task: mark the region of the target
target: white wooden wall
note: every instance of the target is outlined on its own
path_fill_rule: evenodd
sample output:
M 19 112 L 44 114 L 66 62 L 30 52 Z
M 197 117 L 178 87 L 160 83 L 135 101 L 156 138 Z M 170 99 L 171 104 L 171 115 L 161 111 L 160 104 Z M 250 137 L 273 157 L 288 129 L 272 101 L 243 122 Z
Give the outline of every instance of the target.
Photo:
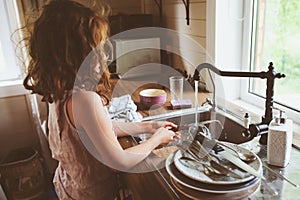
M 205 61 L 206 57 L 206 51 L 205 53 L 206 43 L 206 0 L 190 0 L 190 23 L 188 26 L 185 17 L 186 19 L 186 12 L 185 7 L 182 0 L 163 0 L 162 11 L 162 21 L 160 21 L 159 12 L 158 6 L 156 5 L 155 0 L 142 0 L 142 8 L 145 13 L 149 13 L 154 14 L 155 18 L 156 24 L 172 30 L 178 31 L 181 36 L 187 37 L 195 41 L 202 49 L 196 49 L 186 42 L 180 37 L 177 43 L 179 44 L 178 49 L 180 49 L 180 55 L 172 55 L 172 67 L 183 69 L 187 70 L 189 74 L 194 73 L 195 63 L 198 64 Z

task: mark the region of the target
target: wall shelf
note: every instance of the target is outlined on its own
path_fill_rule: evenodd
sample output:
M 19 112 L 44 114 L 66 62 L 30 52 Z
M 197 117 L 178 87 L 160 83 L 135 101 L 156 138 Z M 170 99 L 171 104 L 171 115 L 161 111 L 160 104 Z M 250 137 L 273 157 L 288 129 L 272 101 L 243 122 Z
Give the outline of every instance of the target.
M 190 4 L 190 0 L 182 0 L 183 3 L 185 7 L 186 13 L 186 20 L 188 26 L 190 23 L 190 9 L 189 11 Z

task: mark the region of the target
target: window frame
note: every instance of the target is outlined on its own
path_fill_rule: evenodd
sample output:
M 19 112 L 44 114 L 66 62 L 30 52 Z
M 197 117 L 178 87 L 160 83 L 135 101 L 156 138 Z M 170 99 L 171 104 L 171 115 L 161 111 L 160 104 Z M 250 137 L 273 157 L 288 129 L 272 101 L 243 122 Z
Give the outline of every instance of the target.
M 11 53 L 14 58 L 15 58 L 16 62 L 15 66 L 12 67 L 18 71 L 16 74 L 18 74 L 17 78 L 11 79 L 1 80 L 0 83 L 0 98 L 29 94 L 29 91 L 24 88 L 22 82 L 24 76 L 24 72 L 22 68 L 21 69 L 21 64 L 17 57 L 15 50 L 15 48 Z M 1 13 L 1 15 L 5 15 L 7 19 L 7 27 L 9 31 L 10 34 L 15 30 L 20 27 L 20 13 L 16 11 L 18 10 L 17 1 L 15 0 L 2 0 L 2 5 L 5 10 L 5 13 Z M 14 35 L 14 37 L 21 37 L 18 35 Z M 14 49 L 14 45 L 13 44 L 12 47 Z
M 1 40 L 5 41 L 3 46 L 0 46 L 3 51 L 2 52 L 6 62 L 2 63 L 3 65 L 4 63 L 4 73 L 0 75 L 0 82 L 7 81 L 11 81 L 20 80 L 22 77 L 22 73 L 17 59 L 16 52 L 13 42 L 11 41 L 11 37 L 14 29 L 16 29 L 15 23 L 17 19 L 18 18 L 14 16 L 12 20 L 12 12 L 11 14 L 12 9 L 14 9 L 12 2 L 13 1 L 3 1 L 3 2 L 1 6 L 2 13 L 1 11 L 0 16 L 3 20 L 4 19 L 1 25 L 4 30 L 1 35 L 2 36 Z
M 243 43 L 243 47 L 242 66 L 241 70 L 250 71 L 248 66 L 252 67 L 254 50 L 252 42 L 256 39 L 257 35 L 253 36 L 256 32 L 257 15 L 258 9 L 257 11 L 258 0 L 252 0 L 250 1 L 245 1 L 248 2 L 244 5 L 248 11 L 246 15 L 244 23 L 243 38 L 244 38 Z M 261 97 L 261 96 L 250 91 L 250 79 L 247 81 L 242 81 L 240 90 L 241 100 L 254 105 L 260 108 L 264 108 L 265 102 L 265 97 Z M 300 124 L 300 113 L 288 107 L 274 101 L 273 104 L 276 107 L 284 110 L 287 116 L 292 119 L 295 123 Z M 280 79 L 275 79 L 275 84 L 280 82 Z M 265 71 L 268 71 L 268 66 L 265 66 Z M 273 92 L 276 93 L 276 90 Z

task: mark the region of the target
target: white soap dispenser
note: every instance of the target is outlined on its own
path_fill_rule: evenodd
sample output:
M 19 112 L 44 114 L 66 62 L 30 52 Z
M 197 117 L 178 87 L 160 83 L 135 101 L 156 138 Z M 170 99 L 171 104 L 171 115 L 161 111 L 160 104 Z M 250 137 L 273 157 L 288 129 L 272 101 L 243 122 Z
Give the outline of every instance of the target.
M 280 167 L 285 167 L 289 163 L 292 145 L 293 131 L 293 124 L 292 120 L 288 119 L 282 114 L 285 112 L 277 108 L 272 108 L 279 110 L 280 114 L 280 115 L 274 118 L 269 125 L 268 134 L 267 156 L 267 160 L 268 164 Z

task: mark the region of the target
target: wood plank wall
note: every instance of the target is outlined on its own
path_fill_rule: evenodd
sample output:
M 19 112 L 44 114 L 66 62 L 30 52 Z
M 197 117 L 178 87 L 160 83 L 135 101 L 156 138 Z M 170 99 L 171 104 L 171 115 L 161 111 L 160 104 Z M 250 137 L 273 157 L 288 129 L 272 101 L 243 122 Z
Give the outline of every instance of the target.
M 186 12 L 185 7 L 182 0 L 164 0 L 162 7 L 162 19 L 159 15 L 159 10 L 155 0 L 142 0 L 142 7 L 145 13 L 150 14 L 148 13 L 154 14 L 156 23 L 157 25 L 161 25 L 166 28 L 178 31 L 180 35 L 190 38 L 196 42 L 200 46 L 201 50 L 194 47 L 188 43 L 186 43 L 185 39 L 180 37 L 178 42 L 173 42 L 180 45 L 178 47 L 180 50 L 180 55 L 175 55 L 173 54 L 171 59 L 172 61 L 171 65 L 176 68 L 185 69 L 191 75 L 194 71 L 195 63 L 199 64 L 200 63 L 206 60 L 205 46 L 206 48 L 206 0 L 190 0 L 190 23 L 188 26 L 185 17 L 186 19 Z

